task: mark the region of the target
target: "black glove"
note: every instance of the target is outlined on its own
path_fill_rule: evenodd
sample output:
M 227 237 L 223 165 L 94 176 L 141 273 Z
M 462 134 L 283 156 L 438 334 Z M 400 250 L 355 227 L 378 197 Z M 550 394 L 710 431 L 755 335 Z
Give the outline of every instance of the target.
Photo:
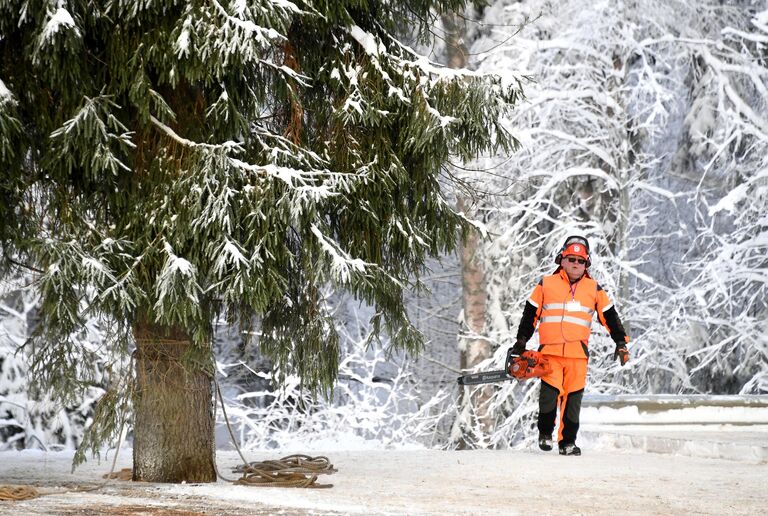
M 525 352 L 526 348 L 526 343 L 522 340 L 518 339 L 513 346 L 510 351 L 510 354 L 518 356 Z
M 625 344 L 617 344 L 613 356 L 613 360 L 619 360 L 622 367 L 628 362 L 630 357 L 629 352 Z

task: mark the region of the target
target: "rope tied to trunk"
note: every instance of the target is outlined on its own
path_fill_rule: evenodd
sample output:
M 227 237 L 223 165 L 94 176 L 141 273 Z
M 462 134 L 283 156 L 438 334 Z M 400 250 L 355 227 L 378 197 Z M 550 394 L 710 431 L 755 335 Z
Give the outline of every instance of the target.
M 0 501 L 18 501 L 30 499 L 38 497 L 39 495 L 38 491 L 33 487 L 26 485 L 0 485 Z
M 244 464 L 233 468 L 233 472 L 242 473 L 242 477 L 235 480 L 226 478 L 217 471 L 219 477 L 226 481 L 241 485 L 277 487 L 330 488 L 333 484 L 317 484 L 318 475 L 331 474 L 337 472 L 327 457 L 321 456 L 313 457 L 302 454 L 296 454 L 284 457 L 278 460 L 272 460 L 257 462 L 248 462 L 239 447 L 227 415 L 224 401 L 218 381 L 214 376 L 214 381 L 217 395 L 231 440 Z

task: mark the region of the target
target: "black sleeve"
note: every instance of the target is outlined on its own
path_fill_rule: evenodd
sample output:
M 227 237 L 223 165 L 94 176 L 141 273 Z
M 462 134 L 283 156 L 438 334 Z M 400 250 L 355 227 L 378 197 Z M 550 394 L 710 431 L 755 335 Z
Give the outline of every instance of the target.
M 516 339 L 521 340 L 525 343 L 531 338 L 535 330 L 535 324 L 537 308 L 530 301 L 526 301 L 520 322 Z
M 616 310 L 615 307 L 611 307 L 603 314 L 612 339 L 617 345 L 626 345 L 626 337 L 627 335 Z

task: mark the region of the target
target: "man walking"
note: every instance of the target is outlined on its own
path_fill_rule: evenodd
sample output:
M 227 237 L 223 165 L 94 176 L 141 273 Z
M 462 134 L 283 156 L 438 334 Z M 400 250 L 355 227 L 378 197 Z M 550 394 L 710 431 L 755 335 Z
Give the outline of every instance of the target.
M 578 236 L 567 237 L 555 260 L 558 267 L 552 275 L 546 276 L 538 283 L 525 305 L 515 344 L 511 350 L 511 355 L 521 355 L 538 324 L 540 346 L 539 351 L 549 359 L 552 371 L 541 378 L 538 423 L 539 436 L 538 443 L 540 450 L 549 451 L 553 446 L 552 434 L 555 426 L 557 409 L 561 410 L 558 433 L 559 454 L 564 455 L 581 455 L 581 449 L 575 445 L 578 430 L 582 396 L 586 381 L 589 352 L 588 344 L 593 317 L 596 311 L 600 323 L 605 326 L 616 345 L 613 359 L 619 359 L 622 366 L 629 360 L 628 344 L 629 340 L 615 308 L 602 288 L 589 274 L 587 270 L 591 264 L 588 239 Z

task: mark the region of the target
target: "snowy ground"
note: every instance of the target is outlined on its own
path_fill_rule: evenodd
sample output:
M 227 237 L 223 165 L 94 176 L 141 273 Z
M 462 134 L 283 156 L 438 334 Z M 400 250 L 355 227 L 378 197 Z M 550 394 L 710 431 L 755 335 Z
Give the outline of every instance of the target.
M 104 487 L 94 492 L 74 492 L 78 488 L 98 485 L 112 463 L 92 461 L 70 474 L 71 452 L 47 453 L 36 451 L 0 453 L 0 484 L 26 484 L 35 486 L 46 495 L 23 502 L 0 502 L 0 514 L 29 515 L 56 515 L 135 514 L 149 515 L 248 514 L 673 514 L 764 514 L 768 503 L 768 464 L 611 449 L 598 441 L 586 440 L 582 457 L 559 457 L 555 452 L 523 451 L 438 451 L 434 450 L 360 451 L 339 451 L 326 453 L 339 472 L 320 480 L 334 484 L 330 489 L 269 488 L 236 486 L 223 482 L 205 485 L 158 485 L 112 480 Z M 233 476 L 230 469 L 238 464 L 237 453 L 226 451 L 218 453 L 218 466 L 224 475 Z M 118 468 L 130 467 L 130 450 L 121 450 Z M 248 455 L 247 459 L 256 461 L 279 458 L 282 454 Z
M 579 442 L 585 453 L 580 457 L 565 457 L 533 450 L 478 451 L 398 450 L 370 449 L 373 443 L 341 434 L 332 440 L 316 439 L 292 451 L 327 456 L 339 472 L 319 479 L 334 486 L 327 489 L 270 488 L 236 486 L 224 481 L 202 485 L 161 485 L 112 480 L 102 487 L 102 476 L 109 471 L 112 457 L 100 464 L 93 460 L 71 474 L 70 467 L 72 452 L 45 453 L 40 451 L 0 452 L 0 484 L 33 485 L 44 495 L 25 502 L 0 502 L 0 514 L 43 515 L 121 515 L 370 514 L 706 514 L 765 514 L 768 501 L 768 397 L 641 397 L 585 398 Z M 224 476 L 235 478 L 232 468 L 241 463 L 235 451 L 218 452 L 218 467 Z M 248 461 L 274 460 L 292 452 L 246 453 Z M 121 450 L 116 470 L 130 467 L 131 449 Z M 77 491 L 97 487 L 94 491 Z

